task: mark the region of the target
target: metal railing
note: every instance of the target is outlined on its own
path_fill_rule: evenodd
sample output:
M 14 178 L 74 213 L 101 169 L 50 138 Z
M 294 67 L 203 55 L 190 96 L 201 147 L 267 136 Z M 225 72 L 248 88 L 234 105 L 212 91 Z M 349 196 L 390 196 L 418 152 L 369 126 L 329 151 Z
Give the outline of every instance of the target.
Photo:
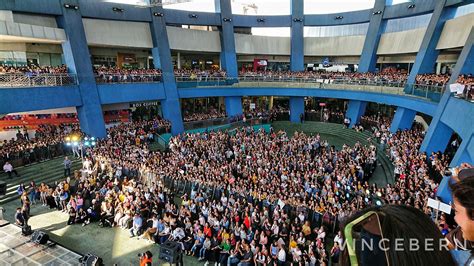
M 341 78 L 329 79 L 309 77 L 279 77 L 257 76 L 240 76 L 235 79 L 219 78 L 215 78 L 216 82 L 196 82 L 195 87 L 227 86 L 244 87 L 271 87 L 294 88 L 327 89 L 334 89 L 371 92 L 388 94 L 405 95 L 412 96 L 438 102 L 444 92 L 444 86 L 406 84 L 405 81 L 399 81 L 380 79 L 359 79 Z
M 0 87 L 33 87 L 56 86 L 60 86 L 77 85 L 77 79 L 76 75 L 72 74 L 38 74 L 34 75 L 18 74 L 0 74 Z
M 101 75 L 96 75 L 96 83 L 102 84 L 105 83 L 140 83 L 161 82 L 162 80 L 162 75 L 160 74 L 125 74 L 127 75 L 121 74 L 99 74 Z

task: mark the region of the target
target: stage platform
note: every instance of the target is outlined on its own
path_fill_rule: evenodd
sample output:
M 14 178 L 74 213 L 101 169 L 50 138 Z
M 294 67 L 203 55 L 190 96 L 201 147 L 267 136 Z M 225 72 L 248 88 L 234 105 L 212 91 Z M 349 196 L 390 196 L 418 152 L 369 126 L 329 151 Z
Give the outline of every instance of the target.
M 79 259 L 83 256 L 65 248 L 50 241 L 44 245 L 36 244 L 31 241 L 31 236 L 21 236 L 21 228 L 13 224 L 10 224 L 0 227 L 0 265 L 76 265 L 80 264 Z

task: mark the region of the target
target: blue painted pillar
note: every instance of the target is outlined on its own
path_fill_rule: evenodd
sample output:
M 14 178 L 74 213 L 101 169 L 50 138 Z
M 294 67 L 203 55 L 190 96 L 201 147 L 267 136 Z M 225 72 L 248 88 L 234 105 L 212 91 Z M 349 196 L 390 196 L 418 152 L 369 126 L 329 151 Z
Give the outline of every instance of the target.
M 474 135 L 471 134 L 469 137 L 463 139 L 454 157 L 451 162 L 450 166 L 452 167 L 456 167 L 460 165 L 462 163 L 468 163 L 472 164 L 473 163 L 474 155 Z
M 152 48 L 153 65 L 155 69 L 162 69 L 160 57 L 158 49 Z
M 237 63 L 235 45 L 235 41 L 233 19 L 232 13 L 231 4 L 230 0 L 215 0 L 216 12 L 220 12 L 221 16 L 221 27 L 220 31 L 221 47 L 221 52 L 220 56 L 222 69 L 226 70 L 227 74 L 227 77 L 234 78 L 238 77 Z
M 350 126 L 351 127 L 358 123 L 360 119 L 361 116 L 364 115 L 366 109 L 367 103 L 368 102 L 355 100 L 350 100 L 348 106 L 346 113 L 346 117 L 350 118 L 351 121 Z
M 462 50 L 459 56 L 455 66 L 452 72 L 449 83 L 455 83 L 459 75 L 464 74 L 474 74 L 474 27 L 472 27 L 470 33 Z
M 290 97 L 289 101 L 290 115 L 290 122 L 295 123 L 300 123 L 300 115 L 303 114 L 304 116 L 304 97 Z
M 429 155 L 433 152 L 437 152 L 439 151 L 444 152 L 453 133 L 453 130 L 445 124 L 439 120 L 435 121 L 433 120 L 431 123 L 427 133 L 420 148 L 420 151 L 425 152 Z
M 449 7 L 445 8 L 446 0 L 437 0 L 429 23 L 418 52 L 414 63 L 407 80 L 407 84 L 414 84 L 417 74 L 433 73 L 435 68 L 435 64 L 439 54 L 439 52 L 436 47 L 440 38 L 445 21 L 453 18 L 456 10 L 456 8 Z M 408 86 L 407 91 L 410 89 Z
M 383 20 L 383 13 L 385 8 L 386 2 L 385 0 L 376 0 L 374 6 L 371 16 L 369 26 L 364 43 L 364 44 L 358 67 L 358 72 L 364 73 L 367 72 L 374 72 L 376 68 L 377 58 L 377 51 L 380 39 L 385 30 L 386 24 L 386 20 Z
M 242 98 L 239 96 L 228 96 L 230 97 L 225 97 L 225 104 L 226 112 L 228 117 L 240 115 L 243 113 L 242 110 Z
M 398 107 L 391 123 L 391 126 L 390 131 L 393 133 L 397 132 L 397 130 L 401 129 L 399 130 L 411 129 L 414 119 L 416 115 L 416 111 L 402 107 Z
M 184 128 L 179 98 L 173 67 L 165 20 L 165 18 L 163 17 L 153 15 L 156 14 L 163 13 L 163 6 L 158 6 L 150 8 L 152 20 L 150 23 L 151 34 L 153 43 L 152 54 L 154 62 L 160 62 L 160 64 L 154 63 L 156 69 L 161 65 L 163 85 L 165 91 L 166 99 L 161 101 L 163 117 L 171 122 L 171 133 L 174 135 L 184 132 Z
M 290 66 L 290 71 L 304 71 L 304 38 L 303 34 L 304 28 L 304 1 L 300 0 L 291 0 L 291 43 Z
M 449 90 L 445 90 L 438 105 L 437 109 L 421 147 L 420 150 L 428 153 L 428 154 L 434 151 L 444 151 L 453 132 L 453 130 L 443 123 L 440 119 L 443 114 L 446 110 L 446 107 L 451 97 Z M 459 74 L 468 73 L 462 71 L 471 71 L 473 57 L 474 31 L 472 28 L 471 31 L 458 59 L 458 60 L 448 83 L 449 84 L 455 83 L 459 75 Z M 471 157 L 467 157 L 469 153 L 474 154 L 474 147 L 472 151 L 467 148 L 467 156 L 465 150 L 460 148 L 464 145 L 469 145 L 471 136 L 470 138 L 469 136 L 468 143 L 462 142 L 461 146 L 452 161 L 452 164 L 462 162 L 463 158 L 472 159 Z
M 80 124 L 81 130 L 87 134 L 98 138 L 102 138 L 106 137 L 106 132 L 102 109 L 93 71 L 87 42 L 81 16 L 80 9 L 66 9 L 63 4 L 67 3 L 79 6 L 78 0 L 61 0 L 62 15 L 57 17 L 57 22 L 59 27 L 63 28 L 67 36 L 67 41 L 62 44 L 63 53 L 65 62 L 68 67 L 68 72 L 76 74 L 78 78 L 79 85 L 82 101 L 82 105 L 76 107 Z
M 455 155 L 450 164 L 450 167 L 457 167 L 464 163 L 468 163 L 472 164 L 474 156 L 474 146 L 473 135 L 471 135 L 467 138 L 463 139 L 463 140 Z M 452 201 L 452 194 L 449 188 L 449 182 L 453 182 L 451 177 L 444 177 L 440 184 L 438 188 L 436 196 L 441 198 L 441 201 L 448 204 Z

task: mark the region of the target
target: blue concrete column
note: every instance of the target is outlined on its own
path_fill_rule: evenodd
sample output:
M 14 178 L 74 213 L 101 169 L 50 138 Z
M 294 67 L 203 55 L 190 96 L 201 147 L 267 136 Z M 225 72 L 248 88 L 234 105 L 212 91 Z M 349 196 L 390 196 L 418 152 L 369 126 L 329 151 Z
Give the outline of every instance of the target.
M 416 115 L 416 111 L 402 107 L 398 107 L 391 123 L 391 126 L 390 131 L 393 133 L 397 132 L 399 129 L 402 130 L 411 129 L 414 119 Z
M 451 162 L 450 166 L 452 167 L 456 167 L 460 165 L 462 163 L 468 163 L 473 164 L 474 160 L 474 135 L 471 135 L 469 138 L 463 139 L 454 157 Z
M 80 92 L 82 100 L 82 105 L 76 107 L 80 124 L 81 130 L 91 136 L 102 138 L 106 137 L 106 132 L 102 109 L 93 71 L 87 42 L 81 16 L 80 9 L 66 9 L 63 4 L 67 3 L 75 5 L 79 5 L 77 0 L 61 0 L 60 2 L 63 14 L 57 17 L 57 22 L 59 27 L 64 29 L 67 36 L 67 41 L 62 44 L 63 53 L 65 62 L 68 67 L 68 72 L 76 74 L 78 79 Z
M 304 28 L 304 1 L 300 0 L 291 0 L 291 43 L 290 66 L 290 71 L 304 71 L 304 38 L 303 34 Z
M 414 84 L 417 74 L 433 73 L 435 64 L 439 54 L 439 52 L 436 48 L 442 32 L 445 21 L 453 18 L 456 10 L 456 8 L 449 7 L 445 8 L 446 0 L 437 0 L 435 3 L 435 7 L 417 55 L 407 80 L 407 84 Z M 406 90 L 409 90 L 408 86 Z
M 171 133 L 174 135 L 184 132 L 184 128 L 179 98 L 173 67 L 168 37 L 166 28 L 165 17 L 154 16 L 155 13 L 164 13 L 162 6 L 151 7 L 150 9 L 152 20 L 150 26 L 153 44 L 152 53 L 155 67 L 156 68 L 161 65 L 163 85 L 165 91 L 166 99 L 161 101 L 163 117 L 171 122 Z M 157 64 L 154 62 L 160 62 Z
M 453 133 L 453 130 L 448 126 L 439 120 L 435 121 L 432 121 L 429 128 L 427 133 L 420 148 L 420 151 L 425 152 L 429 155 L 433 152 L 437 152 L 439 151 L 444 152 Z
M 365 113 L 367 102 L 363 101 L 354 100 L 350 100 L 348 106 L 346 113 L 346 117 L 350 118 L 351 121 L 350 126 L 351 127 L 358 123 L 360 119 Z
M 220 30 L 221 48 L 220 61 L 221 59 L 221 68 L 227 71 L 227 77 L 234 78 L 238 77 L 237 61 L 236 57 L 233 18 L 230 0 L 215 0 L 216 12 L 220 12 L 221 16 L 221 26 Z
M 227 116 L 230 117 L 240 115 L 243 113 L 242 108 L 242 98 L 239 96 L 228 96 L 230 97 L 225 97 L 225 105 Z
M 161 63 L 160 56 L 158 49 L 152 48 L 153 65 L 155 69 L 162 69 Z
M 300 123 L 300 115 L 303 114 L 304 116 L 304 109 L 305 105 L 304 101 L 304 97 L 290 97 L 289 101 L 290 115 L 290 122 L 295 123 Z
M 455 83 L 459 75 L 464 74 L 474 74 L 474 27 L 472 27 L 470 33 L 462 50 L 459 56 L 450 78 L 449 84 Z
M 377 52 L 380 39 L 385 30 L 386 24 L 386 20 L 383 20 L 383 13 L 385 8 L 386 2 L 385 0 L 376 0 L 371 15 L 369 26 L 364 43 L 364 44 L 358 67 L 358 72 L 364 73 L 367 72 L 374 72 L 376 68 L 377 58 Z

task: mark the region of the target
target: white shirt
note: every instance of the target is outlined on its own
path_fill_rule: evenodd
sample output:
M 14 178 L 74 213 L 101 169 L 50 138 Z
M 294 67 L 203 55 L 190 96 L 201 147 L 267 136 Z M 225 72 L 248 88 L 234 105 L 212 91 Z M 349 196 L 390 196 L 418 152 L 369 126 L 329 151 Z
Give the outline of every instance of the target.
M 11 172 L 13 170 L 13 166 L 12 165 L 8 163 L 9 164 L 5 164 L 3 167 L 3 170 L 6 172 Z
M 277 256 L 278 260 L 284 262 L 286 261 L 286 253 L 284 249 L 282 248 L 281 248 L 278 253 Z

